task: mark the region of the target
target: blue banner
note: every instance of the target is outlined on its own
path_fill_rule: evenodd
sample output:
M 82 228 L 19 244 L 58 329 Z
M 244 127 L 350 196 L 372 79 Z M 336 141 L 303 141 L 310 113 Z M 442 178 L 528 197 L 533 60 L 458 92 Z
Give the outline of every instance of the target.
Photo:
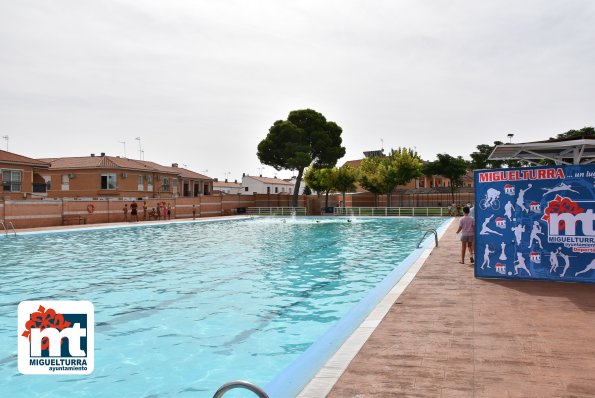
M 595 165 L 574 165 L 481 170 L 475 171 L 475 214 L 476 224 L 475 257 L 475 276 L 483 278 L 531 279 L 591 283 L 595 283 Z

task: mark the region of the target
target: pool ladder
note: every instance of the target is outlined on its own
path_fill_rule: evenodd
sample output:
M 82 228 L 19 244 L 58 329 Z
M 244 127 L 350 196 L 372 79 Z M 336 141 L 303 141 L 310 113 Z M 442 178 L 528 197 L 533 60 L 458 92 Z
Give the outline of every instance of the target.
M 8 235 L 9 231 L 9 230 L 6 224 L 5 223 L 0 221 L 0 224 L 3 228 L 6 236 Z M 16 231 L 14 226 L 12 222 L 9 222 L 8 225 L 16 237 Z
M 221 398 L 224 394 L 230 390 L 238 388 L 243 388 L 249 390 L 255 394 L 260 398 L 269 398 L 268 394 L 262 389 L 254 384 L 249 382 L 240 380 L 237 380 L 226 383 L 219 388 L 214 395 L 213 398 Z
M 417 247 L 418 249 L 425 238 L 426 238 L 429 233 L 431 233 L 434 235 L 435 241 L 435 246 L 438 247 L 438 237 L 437 230 L 432 228 L 431 228 L 427 230 L 426 230 L 423 235 L 421 239 L 419 241 L 417 245 Z

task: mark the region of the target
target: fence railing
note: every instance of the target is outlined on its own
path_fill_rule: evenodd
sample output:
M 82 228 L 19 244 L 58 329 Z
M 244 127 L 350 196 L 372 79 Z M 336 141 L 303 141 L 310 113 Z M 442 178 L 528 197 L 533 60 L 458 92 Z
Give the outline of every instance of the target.
M 245 212 L 250 215 L 257 215 L 280 216 L 290 216 L 294 215 L 299 216 L 306 216 L 306 208 L 302 207 L 248 207 Z
M 450 216 L 448 207 L 334 207 L 334 215 L 357 216 Z

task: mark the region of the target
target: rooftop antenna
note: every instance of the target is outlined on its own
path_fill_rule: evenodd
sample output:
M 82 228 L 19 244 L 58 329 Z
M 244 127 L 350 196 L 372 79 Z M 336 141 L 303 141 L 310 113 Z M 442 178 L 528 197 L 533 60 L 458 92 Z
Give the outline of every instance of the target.
M 181 165 L 185 168 L 187 168 L 187 164 L 183 164 Z
M 143 150 L 141 150 L 141 160 L 144 160 L 145 156 L 144 157 L 145 151 Z
M 514 134 L 512 133 L 511 133 L 507 134 L 507 135 L 509 139 L 509 144 L 511 144 L 512 139 L 514 136 Z
M 257 167 L 258 172 L 259 170 L 259 175 L 262 177 L 263 172 L 264 168 L 265 167 L 261 165 L 260 167 Z
M 380 139 L 381 143 L 381 150 L 383 153 L 384 149 L 384 142 L 383 138 Z
M 224 172 L 225 179 L 226 183 L 228 179 L 230 174 L 232 173 L 229 171 L 228 172 Z
M 124 141 L 117 141 L 122 144 L 123 144 L 124 154 L 124 158 L 127 158 L 126 151 L 126 142 Z
M 140 137 L 136 137 L 135 140 L 137 140 L 139 143 L 139 160 L 142 160 L 142 152 L 141 137 L 139 136 Z
M 5 135 L 1 137 L 6 140 L 6 151 L 9 151 L 9 137 L 8 135 Z

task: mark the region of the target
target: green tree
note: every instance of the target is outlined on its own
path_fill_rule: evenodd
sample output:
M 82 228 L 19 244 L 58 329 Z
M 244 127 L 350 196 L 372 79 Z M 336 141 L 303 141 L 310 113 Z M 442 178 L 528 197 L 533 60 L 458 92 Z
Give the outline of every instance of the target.
M 318 169 L 314 167 L 310 167 L 305 171 L 304 179 L 308 187 L 315 191 L 318 197 L 319 197 L 324 190 L 324 186 L 323 182 L 320 178 L 320 174 Z
M 287 120 L 278 120 L 271 127 L 267 135 L 258 145 L 257 155 L 261 163 L 272 166 L 277 170 L 286 169 L 298 171 L 292 200 L 293 206 L 297 206 L 299 189 L 305 168 L 312 165 L 318 168 L 334 167 L 338 159 L 344 156 L 346 150 L 342 145 L 342 128 L 335 123 L 328 120 L 321 114 L 311 109 L 291 111 Z
M 579 130 L 570 130 L 564 133 L 559 134 L 554 138 L 550 138 L 550 140 L 558 139 L 577 138 L 595 138 L 595 128 L 591 127 L 585 127 Z
M 321 168 L 311 167 L 307 169 L 307 170 L 304 178 L 307 184 L 316 190 L 318 196 L 319 198 L 321 193 L 325 193 L 325 207 L 328 207 L 328 197 L 329 193 L 333 190 L 334 186 L 334 168 Z
M 461 156 L 453 157 L 447 154 L 438 154 L 435 161 L 426 163 L 422 172 L 426 175 L 440 175 L 450 179 L 450 188 L 452 200 L 454 203 L 454 194 L 463 183 L 463 177 L 466 173 L 469 165 Z
M 303 194 L 306 195 L 311 195 L 312 193 L 312 192 L 311 188 L 307 185 L 304 187 Z
M 388 207 L 392 207 L 392 193 L 397 186 L 406 184 L 413 179 L 422 175 L 423 164 L 417 153 L 413 150 L 408 148 L 399 148 L 396 150 L 392 150 L 389 156 L 381 159 L 380 165 L 378 170 L 383 180 L 384 191 L 387 195 L 387 203 Z
M 477 151 L 470 154 L 471 159 L 470 166 L 473 169 L 500 168 L 505 167 L 521 167 L 521 162 L 517 160 L 513 159 L 503 160 L 488 160 L 489 156 L 497 145 L 507 145 L 500 141 L 494 141 L 493 145 L 486 144 L 482 144 L 477 146 Z
M 334 169 L 334 187 L 337 191 L 342 193 L 342 199 L 343 207 L 345 207 L 346 192 L 352 192 L 356 189 L 355 183 L 357 179 L 357 174 L 355 170 L 349 165 L 345 165 L 341 167 Z
M 486 144 L 482 144 L 477 146 L 477 151 L 470 154 L 472 160 L 471 165 L 474 169 L 497 168 L 501 168 L 504 163 L 503 161 L 493 161 L 488 160 L 489 156 L 497 145 L 501 145 L 504 143 L 500 141 L 494 141 L 493 145 Z
M 376 208 L 378 205 L 378 195 L 385 192 L 384 178 L 383 177 L 380 170 L 382 158 L 376 157 L 372 157 L 363 159 L 358 169 L 358 180 L 361 186 L 368 191 L 374 194 L 374 204 Z

